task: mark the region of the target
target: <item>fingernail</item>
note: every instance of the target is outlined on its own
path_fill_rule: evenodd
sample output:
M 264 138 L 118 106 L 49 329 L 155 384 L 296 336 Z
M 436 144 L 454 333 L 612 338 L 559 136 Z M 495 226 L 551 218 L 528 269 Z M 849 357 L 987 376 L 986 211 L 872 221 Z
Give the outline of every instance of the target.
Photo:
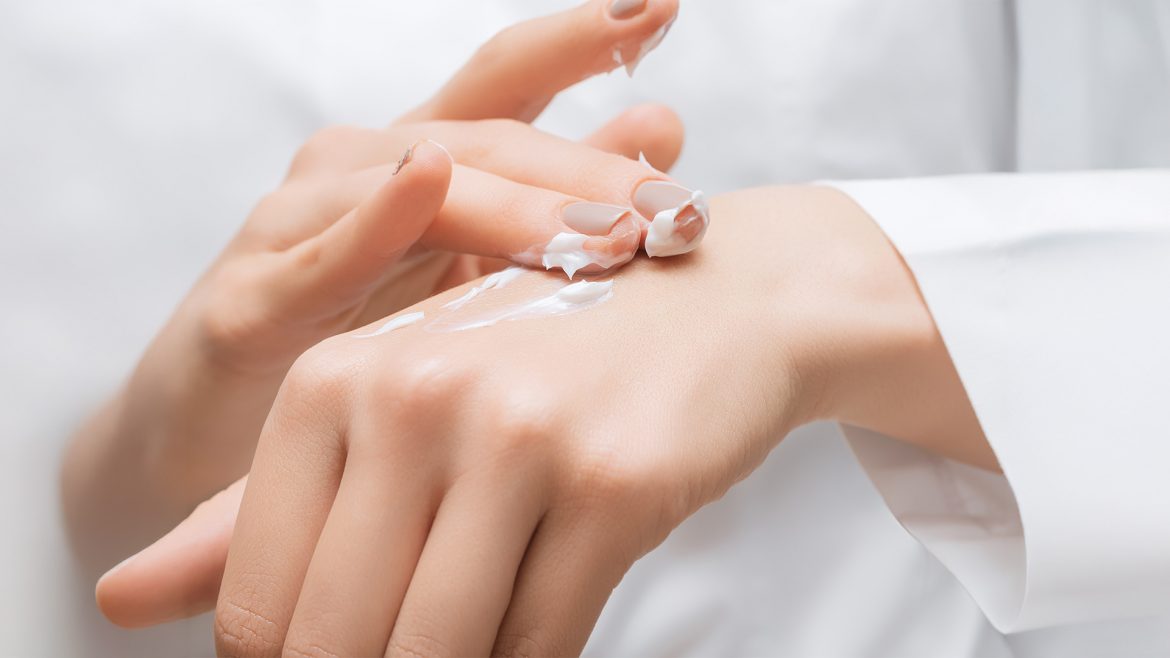
M 453 165 L 455 161 L 450 151 L 446 147 L 439 143 L 430 139 L 426 139 L 422 141 L 424 141 L 438 148 L 445 154 Z
M 541 249 L 540 263 L 546 270 L 556 268 L 562 269 L 571 281 L 580 269 L 592 273 L 605 271 L 629 261 L 636 255 L 639 232 L 635 226 L 634 230 L 625 233 L 617 239 L 613 240 L 591 237 L 583 234 L 564 232 L 557 234 Z
M 698 246 L 710 222 L 708 205 L 705 197 L 701 191 L 694 191 L 672 182 L 651 180 L 644 183 L 635 191 L 633 202 L 638 212 L 651 221 L 643 244 L 647 255 L 653 257 L 662 257 L 678 255 L 689 252 Z
M 434 146 L 443 152 L 452 164 L 454 164 L 454 160 L 449 151 L 441 144 L 430 139 L 424 139 L 414 143 L 409 147 L 398 162 L 391 176 L 396 175 L 413 160 L 415 150 L 422 144 L 426 143 Z
M 616 19 L 623 19 L 631 17 L 641 12 L 646 6 L 647 0 L 613 0 L 609 6 L 609 12 L 611 16 Z
M 618 221 L 625 215 L 633 211 L 632 209 L 619 206 L 589 202 L 574 202 L 562 208 L 562 221 L 571 228 L 581 233 L 592 235 L 607 235 Z

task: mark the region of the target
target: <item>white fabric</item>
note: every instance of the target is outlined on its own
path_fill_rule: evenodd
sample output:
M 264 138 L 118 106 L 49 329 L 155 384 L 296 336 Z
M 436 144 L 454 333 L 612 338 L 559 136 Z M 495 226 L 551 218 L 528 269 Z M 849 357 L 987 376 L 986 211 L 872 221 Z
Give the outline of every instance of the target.
M 1014 631 L 1083 621 L 1170 613 L 1170 436 L 1164 417 L 1170 388 L 1160 381 L 1170 366 L 1170 170 L 978 176 L 837 184 L 872 214 L 903 255 L 915 275 L 1006 477 L 991 475 L 854 428 L 846 430 L 856 451 L 898 518 L 960 578 L 999 629 Z
M 0 554 L 11 575 L 0 598 L 0 653 L 23 656 L 126 656 L 209 655 L 207 618 L 144 632 L 121 632 L 99 620 L 88 583 L 75 574 L 56 518 L 56 460 L 69 429 L 120 380 L 170 309 L 263 192 L 276 184 L 296 146 L 317 128 L 340 121 L 379 125 L 432 91 L 485 38 L 515 20 L 571 5 L 572 0 L 495 0 L 431 2 L 288 0 L 188 3 L 136 0 L 62 0 L 0 4 L 0 200 L 5 232 L 0 244 L 0 298 L 6 302 L 0 332 L 0 488 L 6 528 Z M 668 38 L 629 81 L 620 75 L 590 81 L 556 101 L 540 125 L 577 137 L 633 101 L 657 100 L 677 107 L 688 125 L 688 144 L 676 175 L 714 193 L 751 185 L 831 178 L 876 178 L 1044 168 L 1084 169 L 1170 165 L 1166 3 L 1162 0 L 793 0 L 788 2 L 683 0 L 683 12 Z M 757 473 L 679 528 L 660 549 L 638 563 L 615 594 L 586 650 L 591 655 L 782 655 L 795 657 L 1014 658 L 1170 655 L 1170 625 L 1165 618 L 1098 621 L 1005 636 L 997 632 L 948 571 L 897 526 L 832 424 L 804 428 L 780 446 Z M 1118 383 L 1118 389 L 1160 385 L 1149 380 Z

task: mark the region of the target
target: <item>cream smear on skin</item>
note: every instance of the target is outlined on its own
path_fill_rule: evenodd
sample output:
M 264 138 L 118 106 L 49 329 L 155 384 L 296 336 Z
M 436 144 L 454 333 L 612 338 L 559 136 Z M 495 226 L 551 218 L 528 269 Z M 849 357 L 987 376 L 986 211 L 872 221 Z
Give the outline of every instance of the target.
M 417 323 L 425 318 L 425 312 L 414 312 L 392 318 L 376 330 L 370 333 L 353 335 L 356 338 L 368 338 L 378 336 Z
M 463 319 L 440 318 L 426 325 L 423 330 L 431 332 L 455 332 L 491 326 L 504 321 L 557 316 L 569 314 L 588 309 L 605 302 L 613 296 L 613 280 L 596 282 L 584 281 L 569 284 L 561 287 L 551 294 L 530 301 L 508 305 Z
M 525 268 L 514 266 L 488 276 L 481 284 L 472 288 L 460 297 L 442 306 L 442 309 L 457 310 L 488 290 L 501 289 L 505 287 L 524 272 Z

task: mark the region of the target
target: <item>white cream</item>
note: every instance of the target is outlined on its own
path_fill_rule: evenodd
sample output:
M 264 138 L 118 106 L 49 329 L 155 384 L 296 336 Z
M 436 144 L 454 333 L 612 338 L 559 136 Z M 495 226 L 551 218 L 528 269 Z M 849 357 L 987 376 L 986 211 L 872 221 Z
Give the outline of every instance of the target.
M 649 257 L 666 257 L 684 254 L 696 248 L 705 234 L 709 221 L 709 209 L 705 195 L 701 191 L 695 190 L 687 201 L 673 208 L 668 208 L 657 213 L 649 225 L 643 247 Z M 679 233 L 676 217 L 690 207 L 697 215 L 696 221 L 702 222 L 699 231 L 694 237 L 687 239 Z
M 636 69 L 645 56 L 655 49 L 665 38 L 677 17 L 671 19 L 639 44 L 637 52 L 632 59 L 627 60 L 620 47 L 614 49 L 613 54 L 614 61 L 619 65 L 624 65 L 628 76 L 632 77 Z
M 541 263 L 546 270 L 558 267 L 562 269 L 571 281 L 577 271 L 589 265 L 597 265 L 604 269 L 608 269 L 629 260 L 630 255 L 614 256 L 584 249 L 585 242 L 593 236 L 577 233 L 562 232 L 556 235 L 544 248 L 541 257 Z
M 638 161 L 644 165 L 651 171 L 658 174 L 662 173 L 651 164 L 646 158 L 643 151 L 639 151 Z
M 472 288 L 460 297 L 443 305 L 442 308 L 453 310 L 458 309 L 488 290 L 504 288 L 524 272 L 525 268 L 513 266 L 492 274 L 484 279 L 482 283 Z
M 428 331 L 441 332 L 455 332 L 491 326 L 503 321 L 559 316 L 584 310 L 605 302 L 613 296 L 613 280 L 595 282 L 583 281 L 565 285 L 552 294 L 530 301 L 506 306 L 464 319 L 448 317 L 436 319 L 423 328 Z
M 368 338 L 377 336 L 417 323 L 425 318 L 425 312 L 414 312 L 392 318 L 376 330 L 370 333 L 362 334 L 355 334 L 354 338 Z
M 578 270 L 594 262 L 593 258 L 583 250 L 584 243 L 590 236 L 582 234 L 562 232 L 558 234 L 545 246 L 541 261 L 546 270 L 559 266 L 571 280 Z

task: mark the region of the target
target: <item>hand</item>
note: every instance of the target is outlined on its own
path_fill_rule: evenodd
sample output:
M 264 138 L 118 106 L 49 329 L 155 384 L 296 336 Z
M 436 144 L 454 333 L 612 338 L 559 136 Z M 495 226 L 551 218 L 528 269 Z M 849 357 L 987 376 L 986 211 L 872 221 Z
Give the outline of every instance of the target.
M 564 210 L 579 200 L 629 205 L 641 182 L 667 177 L 631 159 L 641 150 L 659 167 L 668 168 L 680 152 L 681 128 L 677 118 L 666 108 L 645 105 L 620 115 L 581 145 L 554 138 L 508 117 L 532 118 L 560 89 L 614 64 L 611 51 L 645 39 L 674 16 L 675 0 L 650 0 L 641 12 L 619 20 L 608 17 L 601 1 L 512 28 L 493 39 L 431 100 L 385 130 L 329 128 L 316 135 L 297 153 L 285 182 L 257 206 L 237 236 L 195 286 L 146 353 L 124 391 L 81 433 L 68 455 L 64 473 L 66 509 L 72 532 L 90 548 L 87 557 L 100 564 L 171 525 L 198 501 L 246 471 L 263 418 L 288 367 L 303 350 L 322 339 L 383 316 L 499 265 L 453 252 L 539 263 L 541 252 L 558 233 L 593 232 L 582 247 L 595 261 L 586 272 L 629 260 L 641 242 L 648 220 L 631 212 L 601 228 L 583 226 Z M 536 59 L 555 65 L 555 74 L 532 76 L 528 64 Z M 460 164 L 452 164 L 440 148 L 421 139 L 440 140 Z
M 814 419 L 832 418 L 868 427 L 977 464 L 994 465 L 958 379 L 910 274 L 874 223 L 844 195 L 825 188 L 781 188 L 738 193 L 713 200 L 714 223 L 702 249 L 679 259 L 633 262 L 614 277 L 613 299 L 571 316 L 513 321 L 455 333 L 435 333 L 415 325 L 372 339 L 337 336 L 308 351 L 292 368 L 265 426 L 232 537 L 232 519 L 243 481 L 203 507 L 175 531 L 103 579 L 97 593 L 104 612 L 119 623 L 140 625 L 206 610 L 217 598 L 216 637 L 221 654 L 244 656 L 291 654 L 322 655 L 568 655 L 580 652 L 605 601 L 626 570 L 689 515 L 751 472 L 790 429 Z M 507 289 L 518 299 L 557 284 L 534 272 Z M 433 316 L 459 289 L 416 306 Z

